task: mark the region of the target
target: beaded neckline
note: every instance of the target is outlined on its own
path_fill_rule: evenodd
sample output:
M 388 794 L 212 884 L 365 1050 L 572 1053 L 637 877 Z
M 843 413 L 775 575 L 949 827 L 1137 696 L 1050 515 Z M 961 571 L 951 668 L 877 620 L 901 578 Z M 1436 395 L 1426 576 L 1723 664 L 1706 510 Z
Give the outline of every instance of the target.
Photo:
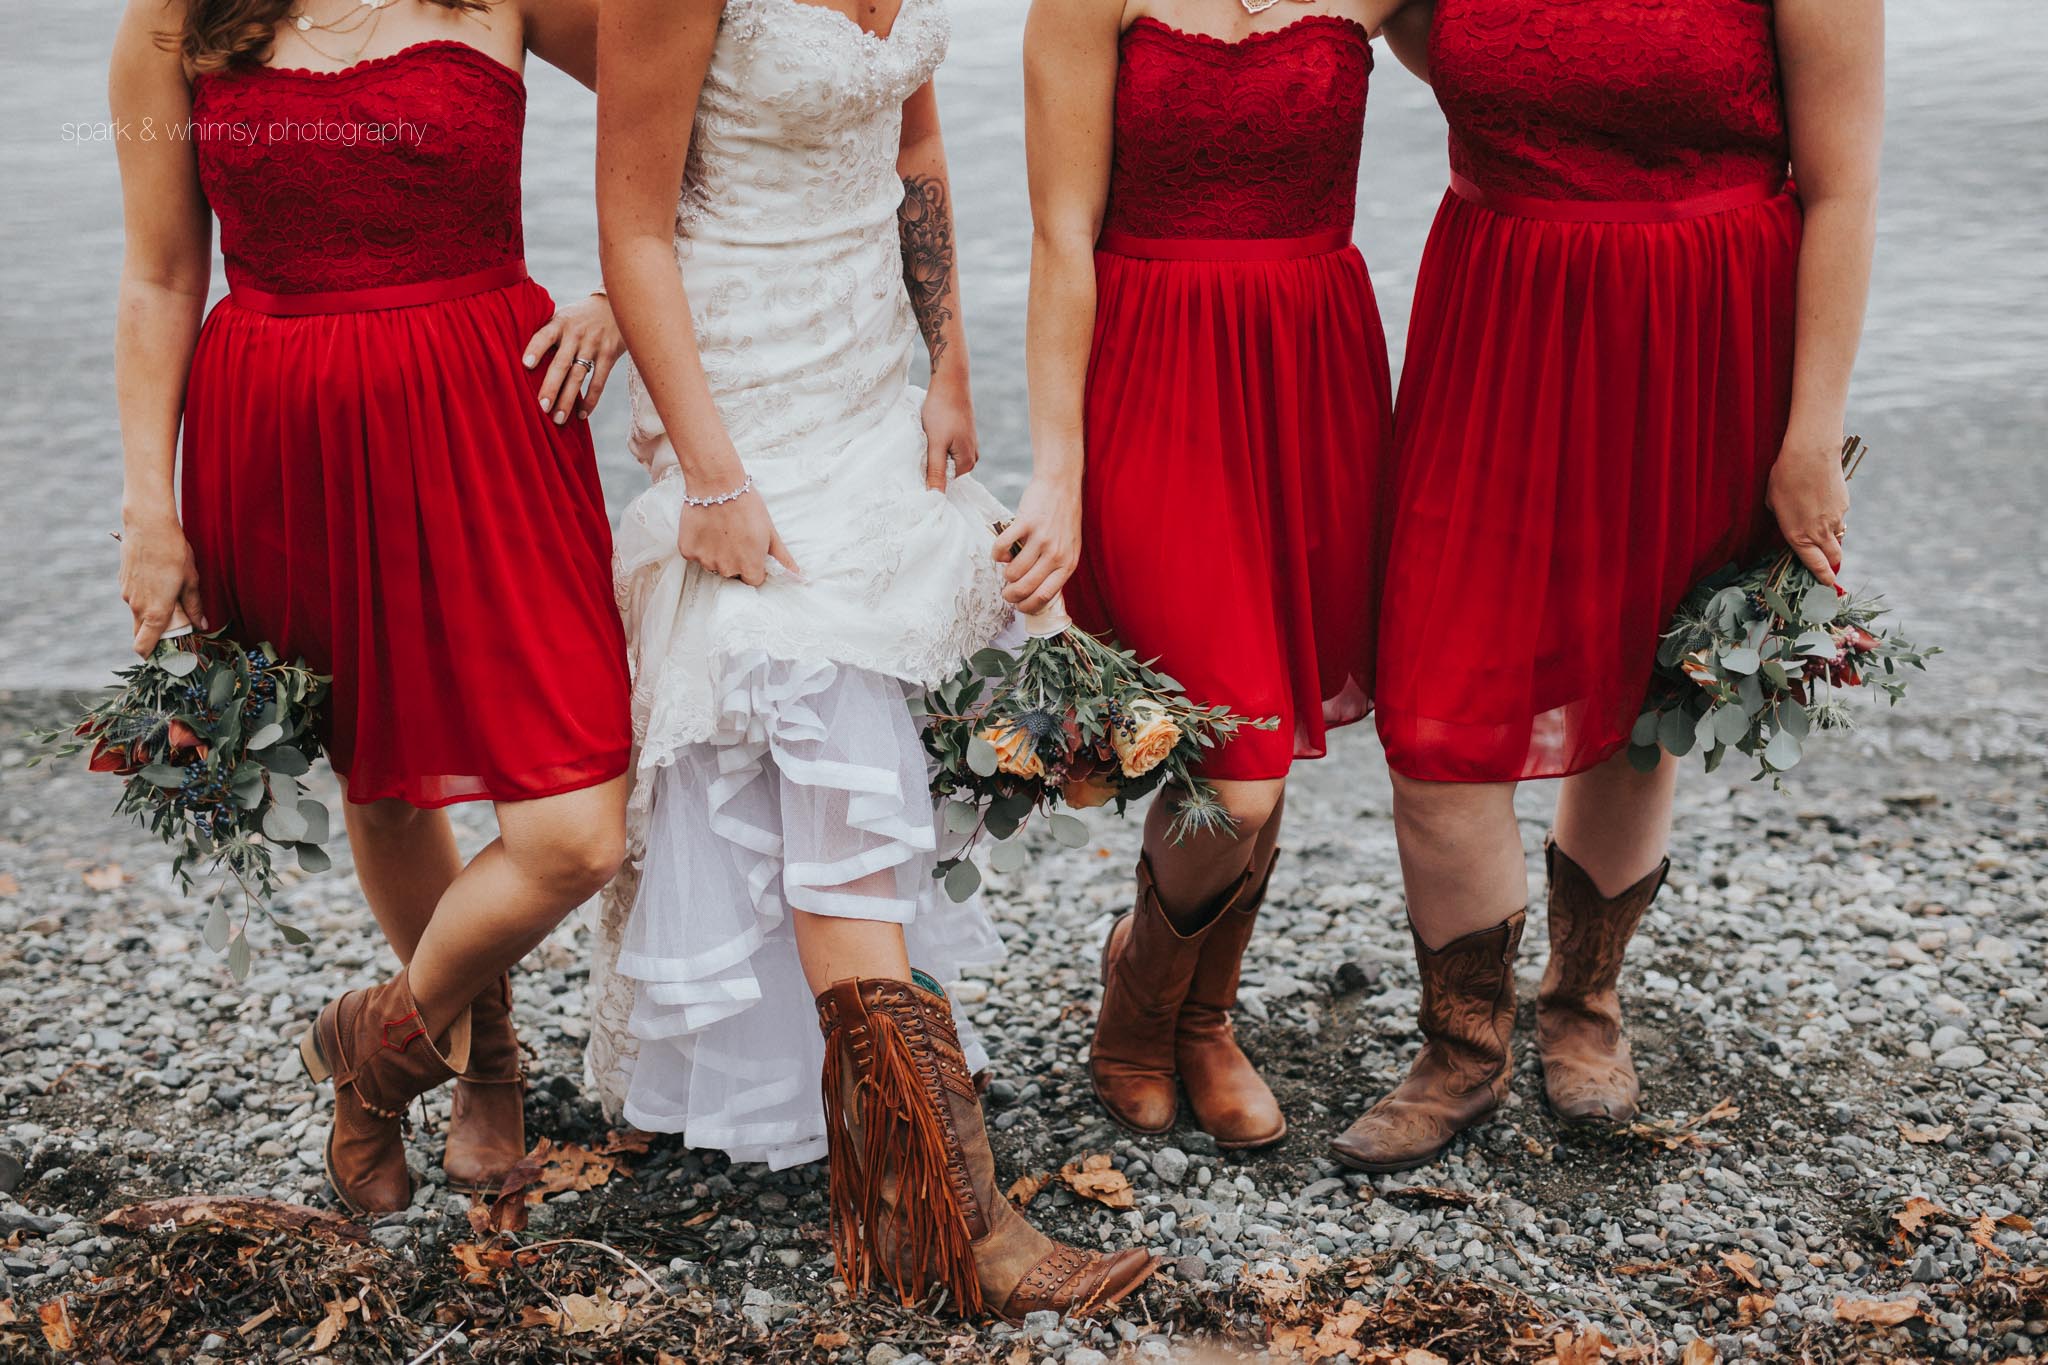
M 1297 35 L 1302 32 L 1331 25 L 1354 32 L 1370 53 L 1371 30 L 1357 20 L 1341 15 L 1308 15 L 1273 29 L 1253 31 L 1237 39 L 1228 39 L 1212 34 L 1182 29 L 1152 16 L 1139 16 L 1125 31 L 1125 38 L 1145 28 L 1202 47 L 1229 52 L 1252 49 L 1274 40 Z

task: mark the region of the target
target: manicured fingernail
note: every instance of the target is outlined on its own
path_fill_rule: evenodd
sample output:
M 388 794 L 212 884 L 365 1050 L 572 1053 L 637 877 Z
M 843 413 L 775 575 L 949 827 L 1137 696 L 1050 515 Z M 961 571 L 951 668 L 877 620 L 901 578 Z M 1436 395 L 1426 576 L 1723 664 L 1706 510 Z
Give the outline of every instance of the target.
M 537 358 L 529 354 L 523 358 L 524 365 L 529 369 L 534 367 L 537 362 Z
M 550 411 L 551 405 L 549 400 L 541 399 L 539 404 L 541 411 L 546 412 Z
M 557 425 L 565 424 L 569 415 L 566 409 L 556 413 L 554 419 Z

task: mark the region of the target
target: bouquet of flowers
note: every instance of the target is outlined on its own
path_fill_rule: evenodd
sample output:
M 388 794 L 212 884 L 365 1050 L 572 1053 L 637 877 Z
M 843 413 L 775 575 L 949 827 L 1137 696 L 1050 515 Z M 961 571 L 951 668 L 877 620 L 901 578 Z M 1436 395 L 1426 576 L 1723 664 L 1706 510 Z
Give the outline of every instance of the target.
M 233 977 L 244 979 L 250 966 L 249 917 L 260 909 L 290 944 L 306 943 L 307 934 L 277 919 L 269 905 L 281 883 L 275 856 L 289 848 L 307 873 L 328 868 L 329 810 L 298 782 L 321 752 L 315 721 L 330 682 L 300 662 L 281 663 L 268 643 L 245 649 L 220 632 L 194 633 L 189 629 L 166 638 L 146 659 L 117 673 L 118 682 L 71 727 L 38 735 L 60 757 L 88 750 L 90 770 L 118 774 L 125 782 L 116 810 L 131 814 L 173 850 L 172 871 L 182 889 L 191 892 L 197 869 L 223 872 L 202 936 L 211 950 L 226 953 Z M 245 895 L 240 920 L 232 923 L 225 900 L 230 886 Z
M 924 743 L 935 765 L 931 792 L 942 801 L 945 828 L 965 842 L 935 869 L 952 899 L 965 900 L 979 888 L 982 875 L 970 855 L 984 833 L 993 841 L 989 862 L 997 871 L 1016 871 L 1027 860 L 1021 833 L 1033 814 L 1043 814 L 1053 839 L 1072 848 L 1087 843 L 1086 826 L 1057 806 L 1084 809 L 1114 803 L 1118 811 L 1169 781 L 1186 791 L 1173 828 L 1174 837 L 1229 826 L 1230 818 L 1211 788 L 1191 774 L 1202 754 L 1244 727 L 1274 730 L 1278 719 L 1250 720 L 1222 707 L 1203 707 L 1189 700 L 1175 680 L 1138 660 L 1135 654 L 1073 626 L 1058 603 L 1026 623 L 1030 633 L 1021 650 L 986 649 L 976 654 L 955 677 L 912 701 L 912 711 L 925 720 Z
M 1646 704 L 1631 733 L 1629 756 L 1635 767 L 1648 772 L 1666 751 L 1682 756 L 1698 748 L 1709 772 L 1717 768 L 1731 748 L 1758 760 L 1757 778 L 1769 775 L 1775 784 L 1799 762 L 1812 732 L 1852 728 L 1855 716 L 1840 694 L 1874 686 L 1896 704 L 1908 685 L 1902 669 L 1921 668 L 1939 649 L 1919 649 L 1898 632 L 1880 624 L 1887 613 L 1880 597 L 1852 595 L 1818 581 L 1788 550 L 1746 567 L 1725 568 L 1695 587 L 1678 609 L 1661 645 Z M 1843 450 L 1844 471 L 1852 477 L 1865 453 L 1860 438 L 1851 437 Z

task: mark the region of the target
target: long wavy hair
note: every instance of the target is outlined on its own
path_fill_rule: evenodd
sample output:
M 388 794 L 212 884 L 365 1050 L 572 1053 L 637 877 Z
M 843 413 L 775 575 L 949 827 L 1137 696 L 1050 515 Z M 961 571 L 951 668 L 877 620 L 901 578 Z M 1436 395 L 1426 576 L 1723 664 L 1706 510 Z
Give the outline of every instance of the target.
M 278 24 L 285 20 L 295 0 L 187 0 L 183 30 L 174 39 L 186 60 L 198 71 L 218 71 L 235 66 L 260 64 L 268 54 Z M 479 12 L 488 9 L 492 0 L 425 0 L 451 10 Z

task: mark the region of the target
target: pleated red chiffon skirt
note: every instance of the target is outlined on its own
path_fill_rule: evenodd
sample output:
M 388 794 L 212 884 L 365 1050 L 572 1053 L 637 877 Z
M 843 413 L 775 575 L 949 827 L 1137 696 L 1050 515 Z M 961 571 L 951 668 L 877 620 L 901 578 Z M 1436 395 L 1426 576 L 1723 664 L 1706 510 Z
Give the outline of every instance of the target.
M 1295 759 L 1323 756 L 1328 728 L 1358 721 L 1370 711 L 1376 612 L 1375 540 L 1392 413 L 1384 335 L 1365 264 L 1342 231 L 1312 253 L 1285 259 L 1163 259 L 1106 249 L 1097 253 L 1098 308 L 1087 394 L 1083 551 L 1067 593 L 1069 610 L 1084 628 L 1109 634 L 1177 679 L 1192 698 L 1256 718 L 1277 717 L 1277 731 L 1243 730 L 1202 766 L 1212 780 L 1283 778 Z M 1131 249 L 1256 254 L 1271 244 L 1139 244 Z
M 623 631 L 612 601 L 609 528 L 586 422 L 557 426 L 538 408 L 539 373 L 520 364 L 525 341 L 554 311 L 545 290 L 526 280 L 444 301 L 283 317 L 226 299 L 208 316 L 194 357 L 185 412 L 182 509 L 210 621 L 250 644 L 264 640 L 334 676 L 326 742 L 352 802 L 397 798 L 423 808 L 472 799 L 527 800 L 599 783 L 625 771 L 631 741 Z
M 1442 203 L 1420 269 L 1396 418 L 1395 490 L 1379 656 L 1377 724 L 1392 768 L 1415 779 L 1485 782 L 1565 775 L 1594 766 L 1622 748 L 1641 707 L 1661 632 L 1684 594 L 1711 570 L 1764 549 L 1777 535 L 1763 498 L 1789 414 L 1800 208 L 1792 194 L 1762 192 L 1736 208 L 1658 222 L 1558 221 L 1487 207 L 1452 193 Z

